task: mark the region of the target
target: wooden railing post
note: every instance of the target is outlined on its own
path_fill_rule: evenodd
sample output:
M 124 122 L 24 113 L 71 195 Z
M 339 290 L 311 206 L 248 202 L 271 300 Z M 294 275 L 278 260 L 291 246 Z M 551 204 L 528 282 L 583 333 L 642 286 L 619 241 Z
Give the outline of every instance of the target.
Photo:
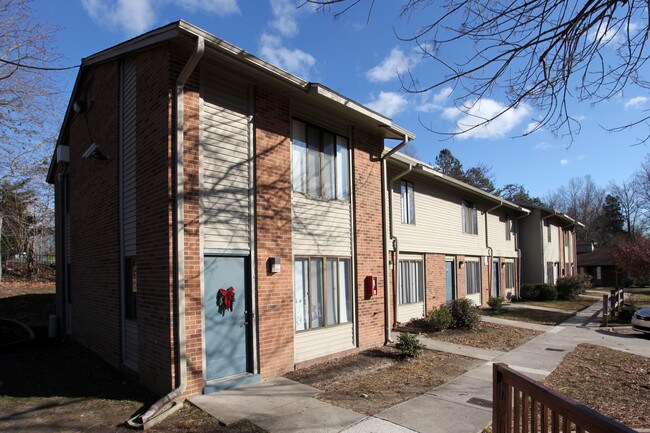
M 602 321 L 602 326 L 608 326 L 608 322 L 609 310 L 608 312 L 609 303 L 608 301 L 609 295 L 605 294 L 604 296 L 603 294 L 603 300 Z
M 505 401 L 506 394 L 505 390 L 506 384 L 503 379 L 503 375 L 499 369 L 500 366 L 506 366 L 502 363 L 493 363 L 493 402 L 492 433 L 506 433 L 505 424 L 506 426 L 505 419 L 507 411 L 507 406 L 510 402 Z

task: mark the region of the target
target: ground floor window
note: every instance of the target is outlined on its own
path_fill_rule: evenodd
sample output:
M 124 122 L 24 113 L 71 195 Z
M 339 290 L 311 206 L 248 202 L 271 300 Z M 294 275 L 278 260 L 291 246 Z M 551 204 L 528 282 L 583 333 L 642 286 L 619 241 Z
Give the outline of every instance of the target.
M 423 302 L 423 293 L 424 289 L 423 278 L 423 265 L 421 260 L 399 260 L 400 270 L 398 301 L 399 304 L 405 304 Z
M 602 271 L 600 266 L 596 267 L 596 278 L 597 280 L 601 280 L 602 278 Z
M 480 293 L 481 289 L 481 285 L 480 262 L 473 262 L 468 261 L 465 265 L 466 273 L 466 292 L 468 295 Z
M 295 314 L 295 330 L 299 331 L 324 327 L 352 321 L 351 259 L 347 258 L 317 257 L 306 257 L 304 258 L 296 258 L 294 262 L 294 292 Z
M 553 262 L 546 262 L 547 284 L 554 284 L 554 275 Z
M 506 262 L 505 265 L 505 280 L 506 288 L 510 289 L 515 287 L 515 264 L 512 262 Z

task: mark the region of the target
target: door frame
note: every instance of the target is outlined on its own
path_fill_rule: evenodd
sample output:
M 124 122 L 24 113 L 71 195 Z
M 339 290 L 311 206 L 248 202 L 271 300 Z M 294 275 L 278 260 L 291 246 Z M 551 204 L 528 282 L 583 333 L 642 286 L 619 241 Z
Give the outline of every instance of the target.
M 246 308 L 250 311 L 250 323 L 246 335 L 247 339 L 246 356 L 246 373 L 255 374 L 259 373 L 257 338 L 257 312 L 255 298 L 253 294 L 253 256 L 250 251 L 238 249 L 217 249 L 205 248 L 203 252 L 201 260 L 200 269 L 201 276 L 200 280 L 201 292 L 201 328 L 202 350 L 202 373 L 204 387 L 210 379 L 208 379 L 207 374 L 205 302 L 205 280 L 204 276 L 205 260 L 206 257 L 224 257 L 243 258 L 245 261 L 244 267 L 245 279 Z
M 451 300 L 457 299 L 457 279 L 456 270 L 457 262 L 455 257 L 445 257 L 445 279 L 446 277 L 446 271 L 447 263 L 451 263 L 452 281 L 452 296 Z M 449 301 L 446 296 L 447 281 L 445 281 L 445 302 Z

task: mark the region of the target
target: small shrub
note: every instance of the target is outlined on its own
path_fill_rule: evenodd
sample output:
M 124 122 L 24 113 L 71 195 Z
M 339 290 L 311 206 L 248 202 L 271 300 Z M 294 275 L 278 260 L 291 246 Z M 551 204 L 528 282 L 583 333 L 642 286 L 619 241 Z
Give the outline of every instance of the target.
M 582 275 L 577 275 L 559 278 L 556 283 L 558 300 L 572 300 L 577 299 L 580 294 L 591 288 L 591 276 L 587 274 Z
M 633 306 L 625 306 L 618 310 L 618 318 L 622 321 L 626 323 L 631 323 L 632 317 L 633 319 L 634 313 L 640 308 Z
M 414 334 L 405 333 L 401 333 L 398 337 L 398 341 L 395 346 L 403 355 L 408 357 L 415 358 L 421 354 L 424 349 L 423 345 Z
M 447 329 L 452 325 L 453 319 L 451 313 L 449 309 L 446 305 L 441 305 L 441 306 L 432 308 L 427 314 L 427 318 L 433 330 L 436 331 Z
M 491 296 L 488 301 L 488 304 L 491 309 L 495 312 L 500 312 L 503 306 L 504 299 L 500 296 Z
M 539 283 L 537 284 L 525 284 L 521 286 L 521 299 L 529 301 L 540 301 L 557 300 L 557 291 L 555 287 L 549 284 Z
M 473 329 L 477 327 L 480 321 L 480 317 L 477 308 L 471 300 L 463 298 L 464 299 L 455 299 L 447 303 L 447 307 L 451 313 L 452 319 L 452 328 Z

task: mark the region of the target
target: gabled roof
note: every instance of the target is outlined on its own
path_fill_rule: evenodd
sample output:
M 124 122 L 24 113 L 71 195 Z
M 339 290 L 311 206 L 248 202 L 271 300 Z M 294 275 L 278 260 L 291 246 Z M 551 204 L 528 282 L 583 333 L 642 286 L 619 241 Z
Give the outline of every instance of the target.
M 577 262 L 578 266 L 610 266 L 614 265 L 612 257 L 613 248 L 604 247 L 595 248 L 592 252 L 577 254 Z
M 200 37 L 204 39 L 206 48 L 206 56 L 218 56 L 220 60 L 233 64 L 261 80 L 266 80 L 284 88 L 297 90 L 313 105 L 322 105 L 342 116 L 350 118 L 375 131 L 384 138 L 403 140 L 414 140 L 416 135 L 393 123 L 391 119 L 318 83 L 308 82 L 213 35 L 206 31 L 187 22 L 181 20 L 158 28 L 82 59 L 81 65 L 59 134 L 56 145 L 60 145 L 72 114 L 72 107 L 76 98 L 81 77 L 87 67 L 117 58 L 124 55 L 158 44 L 173 40 L 189 46 Z M 56 151 L 55 147 L 47 177 L 48 182 L 52 182 Z
M 550 207 L 538 205 L 529 204 L 521 202 L 518 202 L 519 204 L 527 207 L 531 209 L 540 210 L 544 215 L 544 217 L 551 216 L 551 215 L 567 224 L 567 226 L 576 225 L 581 227 L 585 227 L 585 225 L 577 220 L 562 212 Z
M 431 165 L 423 162 L 399 152 L 395 152 L 388 161 L 395 161 L 406 165 L 410 165 L 418 172 L 423 174 L 431 179 L 468 193 L 479 196 L 489 201 L 491 201 L 500 205 L 525 214 L 531 213 L 527 208 L 518 204 L 501 198 L 495 195 L 486 192 L 478 188 L 443 174 Z M 385 152 L 389 150 L 386 147 Z

